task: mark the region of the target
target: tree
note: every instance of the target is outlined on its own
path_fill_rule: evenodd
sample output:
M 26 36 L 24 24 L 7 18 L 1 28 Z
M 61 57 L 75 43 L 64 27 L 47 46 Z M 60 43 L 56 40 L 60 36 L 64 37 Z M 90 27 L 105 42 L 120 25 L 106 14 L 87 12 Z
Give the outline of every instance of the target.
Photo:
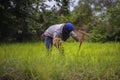
M 23 0 L 0 0 L 0 27 L 1 25 L 0 30 L 0 41 L 6 41 L 4 40 L 8 41 L 16 38 L 16 33 L 18 33 L 21 29 L 22 35 L 22 37 L 27 38 L 23 35 L 25 35 L 29 33 L 28 29 L 29 31 L 29 25 L 30 23 L 28 22 L 33 22 L 33 20 L 38 23 L 39 21 L 37 17 L 39 16 L 36 16 L 40 14 L 38 14 L 38 10 L 37 6 L 35 9 L 33 5 L 34 4 L 36 4 L 40 2 L 42 3 L 44 1 L 34 0 L 36 1 L 30 0 L 25 1 Z M 34 24 L 33 28 L 35 26 Z M 40 4 L 39 5 L 40 7 Z
M 69 14 L 70 12 L 69 8 L 70 2 L 72 0 L 55 0 L 57 4 L 58 7 L 59 5 L 60 10 L 59 11 L 59 15 L 64 15 L 65 16 Z
M 74 12 L 76 15 L 76 19 L 74 23 L 78 26 L 83 26 L 85 23 L 87 26 L 87 22 L 88 24 L 91 20 L 92 13 L 90 5 L 87 3 L 80 3 L 79 6 L 76 7 L 74 11 Z
M 120 0 L 117 0 L 115 4 L 116 5 L 111 5 L 108 9 L 107 13 L 109 16 L 109 21 L 111 29 L 109 32 L 110 35 L 108 37 L 110 40 L 115 41 L 120 41 L 120 22 L 119 24 L 120 18 Z

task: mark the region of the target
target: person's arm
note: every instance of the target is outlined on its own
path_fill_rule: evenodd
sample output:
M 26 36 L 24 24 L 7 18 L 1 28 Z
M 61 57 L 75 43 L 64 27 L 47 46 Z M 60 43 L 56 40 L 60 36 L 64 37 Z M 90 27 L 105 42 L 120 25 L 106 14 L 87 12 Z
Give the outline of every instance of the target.
M 82 42 L 84 39 L 81 37 L 80 39 L 74 31 L 73 30 L 70 34 L 72 38 L 76 40 L 77 41 Z
M 59 34 L 56 32 L 54 32 L 53 37 L 53 44 L 56 48 L 60 48 L 60 47 L 62 43 L 62 41 L 60 37 L 59 39 Z
M 57 37 L 58 37 L 58 33 L 56 32 L 54 32 L 53 35 L 53 39 Z
M 73 30 L 70 34 L 71 37 L 77 41 L 79 41 L 79 39 L 77 35 Z

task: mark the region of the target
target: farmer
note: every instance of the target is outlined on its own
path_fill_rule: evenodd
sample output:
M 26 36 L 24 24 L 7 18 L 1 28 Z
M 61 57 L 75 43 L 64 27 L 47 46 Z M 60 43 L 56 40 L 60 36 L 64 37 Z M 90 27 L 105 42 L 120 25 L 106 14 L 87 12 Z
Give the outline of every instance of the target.
M 58 24 L 50 26 L 44 33 L 45 34 L 41 35 L 45 37 L 45 41 L 46 47 L 49 51 L 50 50 L 54 42 L 54 46 L 55 45 L 58 43 L 53 41 L 55 40 L 53 39 L 60 38 L 61 38 L 61 40 L 65 41 L 70 37 L 68 36 L 73 36 L 71 37 L 77 41 L 83 41 L 82 37 L 80 40 L 77 35 L 73 30 L 74 30 L 74 27 L 72 23 L 68 22 L 69 23 Z

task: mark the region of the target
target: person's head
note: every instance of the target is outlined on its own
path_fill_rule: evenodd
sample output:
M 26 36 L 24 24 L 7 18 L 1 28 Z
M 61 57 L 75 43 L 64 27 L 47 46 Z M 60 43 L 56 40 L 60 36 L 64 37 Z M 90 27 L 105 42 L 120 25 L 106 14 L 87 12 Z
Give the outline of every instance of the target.
M 62 34 L 62 40 L 66 41 L 69 37 L 70 32 L 74 30 L 74 27 L 72 23 L 68 22 L 69 23 L 65 23 L 64 27 L 63 25 Z
M 68 22 L 69 23 L 65 23 L 64 27 L 66 31 L 70 32 L 74 30 L 74 27 L 72 23 Z

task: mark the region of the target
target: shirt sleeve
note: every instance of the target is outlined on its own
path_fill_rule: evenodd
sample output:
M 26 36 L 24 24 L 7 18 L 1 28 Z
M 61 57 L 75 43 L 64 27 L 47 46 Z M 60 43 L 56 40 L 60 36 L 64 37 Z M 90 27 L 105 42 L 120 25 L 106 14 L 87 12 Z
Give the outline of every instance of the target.
M 77 35 L 73 30 L 70 34 L 71 37 L 77 41 L 79 41 L 79 39 Z
M 58 33 L 55 31 L 53 34 L 53 38 L 58 37 Z
M 69 34 L 72 36 L 76 37 L 78 35 L 73 31 Z

